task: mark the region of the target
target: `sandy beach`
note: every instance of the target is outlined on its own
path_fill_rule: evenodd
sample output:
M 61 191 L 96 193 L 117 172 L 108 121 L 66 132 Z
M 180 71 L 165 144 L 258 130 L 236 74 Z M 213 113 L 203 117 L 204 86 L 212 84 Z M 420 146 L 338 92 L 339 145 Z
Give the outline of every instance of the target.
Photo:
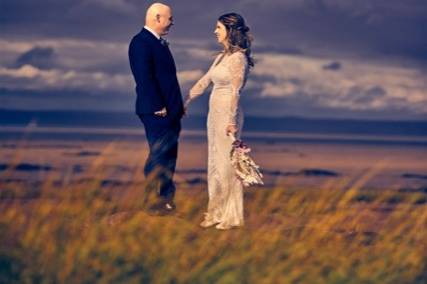
M 351 187 L 353 181 L 368 173 L 373 174 L 363 186 L 370 189 L 385 188 L 400 190 L 418 188 L 426 185 L 427 179 L 427 152 L 422 145 L 411 145 L 405 140 L 375 140 L 371 137 L 351 137 L 292 135 L 266 136 L 258 135 L 247 135 L 246 141 L 252 149 L 251 155 L 261 167 L 265 178 L 266 187 L 283 186 L 289 187 L 330 185 L 336 183 L 342 187 L 344 183 Z M 6 179 L 25 182 L 40 181 L 48 177 L 61 179 L 65 176 L 71 180 L 90 178 L 88 170 L 96 163 L 102 163 L 110 182 L 135 182 L 130 180 L 130 173 L 141 168 L 147 156 L 147 144 L 142 134 L 136 130 L 137 135 L 129 135 L 129 131 L 122 134 L 116 130 L 116 136 L 101 135 L 95 139 L 87 133 L 94 135 L 96 131 L 79 132 L 72 137 L 72 130 L 64 133 L 56 131 L 51 133 L 47 132 L 38 136 L 36 131 L 30 136 L 21 134 L 19 139 L 15 136 L 5 136 L 0 141 L 0 163 L 3 171 L 14 163 L 15 171 L 3 175 L 2 180 Z M 176 179 L 177 183 L 187 183 L 191 185 L 206 184 L 207 147 L 203 132 L 184 131 L 180 143 Z

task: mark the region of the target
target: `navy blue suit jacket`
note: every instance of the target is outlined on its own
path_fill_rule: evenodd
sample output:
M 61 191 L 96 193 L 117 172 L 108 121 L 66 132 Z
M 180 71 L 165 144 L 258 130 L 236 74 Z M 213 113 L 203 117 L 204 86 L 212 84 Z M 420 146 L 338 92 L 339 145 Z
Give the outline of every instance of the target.
M 136 92 L 137 96 L 136 103 L 136 114 L 152 114 L 166 106 L 167 112 L 167 117 L 172 121 L 182 118 L 183 112 L 183 104 L 181 92 L 176 73 L 176 66 L 172 55 L 167 45 L 163 45 L 151 32 L 144 28 L 139 33 L 132 38 L 129 47 L 129 57 L 130 65 L 136 84 Z

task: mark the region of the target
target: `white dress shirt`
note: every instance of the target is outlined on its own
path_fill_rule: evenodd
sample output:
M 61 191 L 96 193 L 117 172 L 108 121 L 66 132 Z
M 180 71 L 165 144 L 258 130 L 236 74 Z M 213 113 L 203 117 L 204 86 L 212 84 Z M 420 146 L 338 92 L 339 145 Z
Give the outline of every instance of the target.
M 153 34 L 156 38 L 160 40 L 161 36 L 160 38 L 160 35 L 159 35 L 153 30 L 147 26 L 144 26 L 145 30 L 146 29 Z

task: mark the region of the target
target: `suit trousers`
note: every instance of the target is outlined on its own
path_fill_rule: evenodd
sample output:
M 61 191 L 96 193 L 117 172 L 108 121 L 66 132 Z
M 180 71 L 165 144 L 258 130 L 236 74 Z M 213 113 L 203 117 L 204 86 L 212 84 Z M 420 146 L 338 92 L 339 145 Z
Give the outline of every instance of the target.
M 173 177 L 175 170 L 178 151 L 178 140 L 181 129 L 181 124 L 180 120 L 172 121 L 167 117 L 163 117 L 152 114 L 140 114 L 138 115 L 144 126 L 149 148 L 149 154 L 144 167 L 144 174 L 148 180 L 159 181 L 159 197 L 168 200 L 173 200 L 175 194 L 176 188 L 173 181 Z

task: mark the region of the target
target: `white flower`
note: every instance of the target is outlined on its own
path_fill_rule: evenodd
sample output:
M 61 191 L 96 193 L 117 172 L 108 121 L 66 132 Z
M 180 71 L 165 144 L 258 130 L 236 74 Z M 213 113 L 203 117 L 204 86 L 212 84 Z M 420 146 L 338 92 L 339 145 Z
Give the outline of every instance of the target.
M 261 173 L 257 164 L 250 158 L 248 154 L 251 150 L 249 147 L 240 140 L 235 140 L 232 145 L 232 148 L 230 153 L 231 163 L 235 170 L 236 175 L 242 182 L 244 186 L 248 186 L 258 184 L 264 184 L 262 180 L 263 175 Z

